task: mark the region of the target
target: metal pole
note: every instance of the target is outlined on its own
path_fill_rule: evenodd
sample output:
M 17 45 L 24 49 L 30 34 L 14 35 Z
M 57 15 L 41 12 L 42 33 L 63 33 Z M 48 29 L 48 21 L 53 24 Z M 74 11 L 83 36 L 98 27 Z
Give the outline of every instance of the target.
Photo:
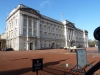
M 62 18 L 63 14 L 61 12 L 61 19 L 63 22 L 63 16 Z
M 98 51 L 100 54 L 100 41 L 98 41 Z
M 38 71 L 36 71 L 36 75 L 38 75 Z

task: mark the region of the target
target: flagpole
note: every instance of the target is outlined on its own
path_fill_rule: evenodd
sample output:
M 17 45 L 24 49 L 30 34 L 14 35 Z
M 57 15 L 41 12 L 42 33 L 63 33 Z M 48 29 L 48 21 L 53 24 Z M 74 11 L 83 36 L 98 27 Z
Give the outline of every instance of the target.
M 61 12 L 61 19 L 63 22 L 63 16 L 62 18 L 63 14 Z

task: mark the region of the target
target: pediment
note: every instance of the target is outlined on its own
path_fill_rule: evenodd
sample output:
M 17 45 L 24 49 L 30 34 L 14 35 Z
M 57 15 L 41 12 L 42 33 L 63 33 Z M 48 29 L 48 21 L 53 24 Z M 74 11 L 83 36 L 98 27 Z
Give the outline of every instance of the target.
M 20 10 L 30 13 L 36 15 L 40 17 L 41 16 L 38 11 L 35 10 L 31 8 L 20 8 Z
M 73 23 L 70 22 L 66 25 L 73 28 L 76 28 Z

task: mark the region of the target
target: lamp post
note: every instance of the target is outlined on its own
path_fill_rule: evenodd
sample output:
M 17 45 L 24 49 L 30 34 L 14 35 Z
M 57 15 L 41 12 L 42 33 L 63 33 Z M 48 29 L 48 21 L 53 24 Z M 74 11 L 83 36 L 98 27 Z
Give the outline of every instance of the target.
M 70 47 L 71 43 L 70 45 L 71 40 L 67 40 L 69 41 L 69 49 L 70 51 Z

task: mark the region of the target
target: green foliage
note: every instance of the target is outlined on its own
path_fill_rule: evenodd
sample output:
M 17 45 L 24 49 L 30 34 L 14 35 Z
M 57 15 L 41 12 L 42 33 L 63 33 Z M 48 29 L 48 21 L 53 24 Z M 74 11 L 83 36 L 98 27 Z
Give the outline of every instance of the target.
M 96 40 L 92 40 L 90 39 L 89 38 L 88 43 L 90 47 L 95 47 L 95 45 L 98 46 L 98 41 Z

